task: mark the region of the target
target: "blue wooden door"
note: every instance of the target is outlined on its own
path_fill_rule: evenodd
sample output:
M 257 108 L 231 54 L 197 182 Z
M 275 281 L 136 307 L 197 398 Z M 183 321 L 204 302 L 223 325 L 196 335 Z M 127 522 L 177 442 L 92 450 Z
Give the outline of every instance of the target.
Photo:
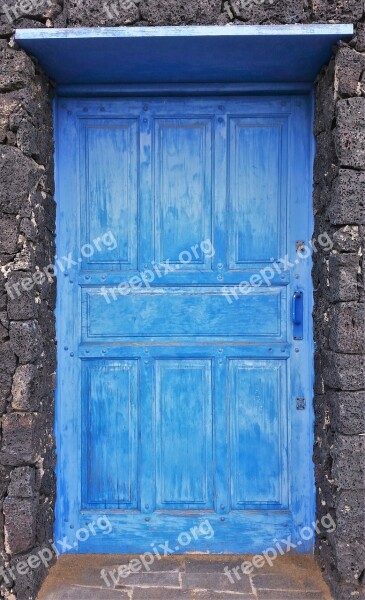
M 59 354 L 57 398 L 58 480 L 57 535 L 68 539 L 73 552 L 146 552 L 156 543 L 170 541 L 175 551 L 258 552 L 287 537 L 298 538 L 301 527 L 310 525 L 312 516 L 311 310 L 310 257 L 297 254 L 298 242 L 307 243 L 310 235 L 311 125 L 311 100 L 304 96 L 94 99 L 58 99 L 57 128 L 58 257 L 70 257 L 60 270 L 57 307 Z M 113 529 L 87 536 L 78 534 L 105 514 Z M 309 551 L 313 540 L 301 540 L 298 551 Z

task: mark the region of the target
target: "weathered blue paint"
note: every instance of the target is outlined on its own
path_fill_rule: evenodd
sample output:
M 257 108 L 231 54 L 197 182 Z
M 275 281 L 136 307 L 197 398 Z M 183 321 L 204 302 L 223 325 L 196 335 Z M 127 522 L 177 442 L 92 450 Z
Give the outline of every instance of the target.
M 353 26 L 348 24 L 331 24 L 299 25 L 288 25 L 190 26 L 174 27 L 141 27 L 46 29 L 19 29 L 16 33 L 16 40 L 18 44 L 36 57 L 45 71 L 58 83 L 64 84 L 153 83 L 181 83 L 284 82 L 313 82 L 320 69 L 330 58 L 333 45 L 341 39 L 353 36 Z
M 58 479 L 57 538 L 66 536 L 74 552 L 146 552 L 153 543 L 176 542 L 178 536 L 208 518 L 216 534 L 211 538 L 201 536 L 175 551 L 259 552 L 290 535 L 297 541 L 301 526 L 310 525 L 313 517 L 312 430 L 311 387 L 312 357 L 310 259 L 299 259 L 296 253 L 297 240 L 309 241 L 311 233 L 311 141 L 312 103 L 310 94 L 300 96 L 98 99 L 57 99 L 57 146 L 58 256 L 71 255 L 78 265 L 59 276 L 57 312 L 59 355 L 57 399 Z M 291 298 L 298 287 L 304 291 L 303 340 L 294 341 Z M 90 535 L 86 541 L 79 541 L 77 531 L 106 513 L 114 527 L 110 535 Z M 242 295 L 236 286 L 262 270 L 273 277 Z M 160 268 L 153 281 L 141 286 L 138 275 L 168 260 L 175 270 Z M 269 271 L 273 261 L 287 257 L 294 267 L 283 272 Z M 111 230 L 118 244 L 110 249 L 94 242 Z M 127 288 L 113 300 L 113 291 L 118 284 L 133 281 L 135 289 Z M 80 250 L 86 243 L 96 248 L 91 257 L 80 257 Z M 306 411 L 296 411 L 296 396 L 308 398 Z M 215 252 L 203 252 L 200 245 L 203 240 L 212 240 Z M 302 540 L 297 551 L 311 551 L 313 540 Z M 190 251 L 193 260 L 185 265 L 181 251 Z
M 129 84 L 66 84 L 57 86 L 58 95 L 64 97 L 94 97 L 98 98 L 107 97 L 150 97 L 157 96 L 170 97 L 217 96 L 221 95 L 228 96 L 232 96 L 254 94 L 284 95 L 309 93 L 313 90 L 314 82 L 304 82 L 300 83 L 293 81 L 294 82 L 280 83 L 257 82 L 245 83 L 232 83 L 190 84 L 186 83 L 182 84 L 166 84 L 156 83 L 145 84 L 141 83 Z

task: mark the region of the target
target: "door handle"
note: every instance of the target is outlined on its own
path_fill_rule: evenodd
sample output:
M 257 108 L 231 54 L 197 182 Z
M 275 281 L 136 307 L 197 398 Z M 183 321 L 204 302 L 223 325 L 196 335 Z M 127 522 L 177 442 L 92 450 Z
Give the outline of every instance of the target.
M 303 323 L 304 305 L 303 292 L 299 290 L 296 290 L 293 295 L 292 304 L 292 311 L 293 331 L 293 335 L 294 339 L 299 340 L 303 340 Z

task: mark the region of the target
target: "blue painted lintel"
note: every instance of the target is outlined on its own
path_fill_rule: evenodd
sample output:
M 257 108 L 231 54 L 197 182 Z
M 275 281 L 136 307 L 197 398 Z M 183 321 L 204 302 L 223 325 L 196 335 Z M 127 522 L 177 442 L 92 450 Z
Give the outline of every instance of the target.
M 19 29 L 16 33 L 16 42 L 37 59 L 44 70 L 58 84 L 66 85 L 79 84 L 118 84 L 243 83 L 313 82 L 321 67 L 328 62 L 332 52 L 332 48 L 339 40 L 351 37 L 353 33 L 352 25 L 343 24 L 315 25 L 271 25 L 148 27 L 47 29 Z

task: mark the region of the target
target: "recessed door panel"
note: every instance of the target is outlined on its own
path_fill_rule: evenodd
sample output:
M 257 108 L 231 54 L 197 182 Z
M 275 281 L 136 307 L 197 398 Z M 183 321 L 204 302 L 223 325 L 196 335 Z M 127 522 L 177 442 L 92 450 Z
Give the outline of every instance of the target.
M 137 253 L 138 249 L 137 228 L 138 202 L 138 124 L 135 119 L 109 119 L 80 120 L 80 176 L 81 194 L 80 203 L 83 216 L 81 226 L 81 246 L 80 251 L 84 268 L 114 269 L 137 269 Z M 78 206 L 74 206 L 75 213 Z
M 154 135 L 154 203 L 155 207 L 154 230 L 154 257 L 157 262 L 168 260 L 172 263 L 191 269 L 210 268 L 210 259 L 200 250 L 199 243 L 205 240 L 211 240 L 212 234 L 211 220 L 213 195 L 212 182 L 212 140 L 210 119 L 186 118 L 177 119 L 156 119 Z M 186 254 L 196 243 L 197 247 L 188 262 Z
M 288 498 L 287 479 L 287 418 L 286 361 L 280 360 L 257 361 L 251 360 L 231 360 L 229 366 L 229 390 L 232 470 L 232 505 L 237 509 L 251 508 L 286 507 Z
M 83 362 L 83 393 L 82 416 L 83 430 L 82 451 L 83 486 L 83 508 L 137 508 L 139 442 L 138 437 L 139 404 L 138 375 L 138 361 L 94 360 Z
M 210 360 L 188 359 L 172 360 L 167 359 L 156 361 L 155 370 L 156 432 L 156 507 L 168 509 L 213 509 L 213 466 L 212 427 L 213 423 L 212 404 L 212 366 Z
M 190 339 L 248 339 L 285 340 L 286 320 L 286 287 L 278 288 L 252 289 L 248 295 L 238 295 L 236 300 L 232 301 L 230 291 L 219 286 L 192 287 L 158 287 L 146 289 L 141 288 L 124 296 L 116 292 L 114 300 L 110 289 L 106 296 L 110 302 L 106 302 L 105 290 L 98 288 L 83 288 L 83 337 L 85 341 L 94 339 L 158 338 L 182 340 Z

